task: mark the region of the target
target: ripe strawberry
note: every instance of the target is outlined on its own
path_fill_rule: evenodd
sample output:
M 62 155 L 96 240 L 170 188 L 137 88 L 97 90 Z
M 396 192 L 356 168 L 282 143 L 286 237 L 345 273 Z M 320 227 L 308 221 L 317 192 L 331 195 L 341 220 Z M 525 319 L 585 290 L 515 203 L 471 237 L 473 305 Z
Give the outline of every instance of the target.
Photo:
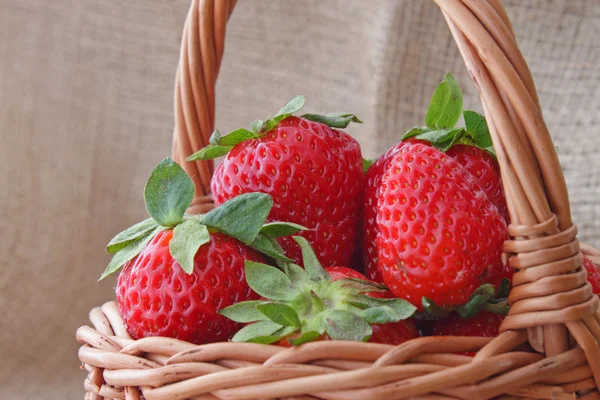
M 450 306 L 464 304 L 475 290 L 484 283 L 482 279 L 490 270 L 502 268 L 502 245 L 507 236 L 506 223 L 474 178 L 455 160 L 433 147 L 418 143 L 407 143 L 392 157 L 384 174 L 379 192 L 377 221 L 379 233 L 376 241 L 378 249 L 378 266 L 385 283 L 396 296 L 406 299 L 419 307 L 424 295 L 440 306 Z
M 488 311 L 482 311 L 470 318 L 465 319 L 456 314 L 452 314 L 449 318 L 436 321 L 433 331 L 433 336 L 463 336 L 486 337 L 496 337 L 499 333 L 499 327 L 505 317 Z M 474 356 L 475 352 L 465 352 L 464 355 Z
M 324 265 L 350 265 L 354 245 L 364 178 L 361 152 L 358 142 L 345 133 L 331 127 L 345 127 L 350 121 L 361 122 L 355 117 L 348 114 L 321 116 L 308 114 L 299 118 L 290 115 L 302 107 L 305 99 L 298 97 L 283 108 L 273 120 L 254 122 L 253 131 L 239 130 L 226 136 L 214 138 L 211 145 L 189 159 L 205 159 L 228 152 L 222 163 L 216 168 L 211 184 L 211 189 L 217 205 L 243 193 L 262 192 L 273 196 L 274 206 L 268 220 L 282 220 L 303 225 L 310 229 L 301 233 L 312 245 Z M 297 262 L 301 262 L 300 250 L 295 242 L 289 238 L 281 238 L 279 242 L 288 256 Z M 215 149 L 224 149 L 214 154 Z
M 365 270 L 365 274 L 369 280 L 379 283 L 383 283 L 383 279 L 377 265 L 377 253 L 376 240 L 378 231 L 377 226 L 377 215 L 378 209 L 377 205 L 379 190 L 383 174 L 391 157 L 398 152 L 406 142 L 400 142 L 377 159 L 369 168 L 366 173 L 364 198 L 362 202 L 361 219 L 362 219 L 361 230 L 363 240 L 362 247 L 362 258 Z
M 249 286 L 264 299 L 263 300 L 242 302 L 220 311 L 221 314 L 239 323 L 250 323 L 236 334 L 231 340 L 241 342 L 274 343 L 285 346 L 296 345 L 315 340 L 353 340 L 397 344 L 419 335 L 413 321 L 408 319 L 417 309 L 402 299 L 371 296 L 372 292 L 390 293 L 381 285 L 364 280 L 364 276 L 350 269 L 338 267 L 324 270 L 306 239 L 296 235 L 294 239 L 301 247 L 305 268 L 292 264 L 282 264 L 283 272 L 276 267 L 246 261 L 246 278 Z
M 126 263 L 119 277 L 116 292 L 120 312 L 131 336 L 137 339 L 149 336 L 158 336 L 171 337 L 197 344 L 228 340 L 241 326 L 218 314 L 217 310 L 241 301 L 259 298 L 246 284 L 244 273 L 244 260 L 264 262 L 264 258 L 259 253 L 236 240 L 225 235 L 217 233 L 210 234 L 210 242 L 201 246 L 194 257 L 194 268 L 192 274 L 187 274 L 172 256 L 169 247 L 173 234 L 173 230 L 167 230 L 158 233 L 138 256 Z
M 583 258 L 583 266 L 587 272 L 587 278 L 588 282 L 592 285 L 593 293 L 599 295 L 600 295 L 600 269 L 590 261 L 590 259 L 585 256 Z
M 259 298 L 245 282 L 244 260 L 265 262 L 258 250 L 280 261 L 290 261 L 276 246 L 275 237 L 299 231 L 302 227 L 285 223 L 263 224 L 272 206 L 272 200 L 267 194 L 255 193 L 240 196 L 202 216 L 183 215 L 193 199 L 194 189 L 193 182 L 178 165 L 169 159 L 165 159 L 156 167 L 146 185 L 145 194 L 146 207 L 151 217 L 119 234 L 109 243 L 107 250 L 114 255 L 101 279 L 123 267 L 116 289 L 117 301 L 128 332 L 136 339 L 149 336 L 168 336 L 194 343 L 203 343 L 227 340 L 240 326 L 218 314 L 218 310 L 240 301 Z
M 496 159 L 487 151 L 476 146 L 459 144 L 451 147 L 446 153 L 453 158 L 478 180 L 479 183 L 483 188 L 489 200 L 498 210 L 508 224 L 510 220 L 501 180 L 499 165 Z

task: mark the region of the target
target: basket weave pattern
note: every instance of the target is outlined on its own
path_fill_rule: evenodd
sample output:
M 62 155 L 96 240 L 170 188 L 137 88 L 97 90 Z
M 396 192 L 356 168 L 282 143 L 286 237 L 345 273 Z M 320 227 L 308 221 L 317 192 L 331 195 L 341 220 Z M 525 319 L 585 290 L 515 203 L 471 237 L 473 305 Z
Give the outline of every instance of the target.
M 600 251 L 578 244 L 576 227 L 572 223 L 566 186 L 551 138 L 544 123 L 533 79 L 516 43 L 512 27 L 499 0 L 434 0 L 442 11 L 472 77 L 479 90 L 500 166 L 512 223 L 508 230 L 513 239 L 504 243 L 510 266 L 516 270 L 509 299 L 511 307 L 497 338 L 431 337 L 415 339 L 395 347 L 381 344 L 330 341 L 309 343 L 294 349 L 247 343 L 218 343 L 199 346 L 173 339 L 155 337 L 136 340 L 129 337 L 114 301 L 89 312 L 93 327 L 79 327 L 76 338 L 83 343 L 78 355 L 89 375 L 85 381 L 86 399 L 146 399 L 150 400 L 195 399 L 407 399 L 486 399 L 491 397 L 542 399 L 600 399 L 600 317 L 598 297 L 593 294 L 582 265 L 582 252 L 600 264 Z M 205 146 L 214 127 L 216 78 L 223 55 L 226 25 L 236 0 L 193 0 L 185 25 L 175 88 L 175 125 L 172 156 L 194 180 L 197 192 L 189 212 L 200 213 L 212 207 L 209 189 L 213 166 L 209 161 L 187 163 L 184 158 Z M 475 358 L 454 353 L 476 350 Z

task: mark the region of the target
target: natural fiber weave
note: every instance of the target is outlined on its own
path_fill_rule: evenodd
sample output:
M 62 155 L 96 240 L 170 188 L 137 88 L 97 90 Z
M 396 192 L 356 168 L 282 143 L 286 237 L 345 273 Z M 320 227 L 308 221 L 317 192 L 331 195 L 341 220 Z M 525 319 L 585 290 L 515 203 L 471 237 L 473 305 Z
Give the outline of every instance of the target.
M 510 266 L 516 270 L 509 299 L 512 306 L 497 338 L 428 337 L 412 340 L 399 346 L 352 342 L 316 342 L 292 349 L 257 344 L 221 343 L 198 346 L 168 338 L 148 338 L 135 341 L 128 336 L 114 301 L 92 311 L 89 316 L 95 328 L 81 327 L 76 336 L 83 344 L 78 356 L 90 374 L 85 384 L 89 399 L 187 399 L 310 399 L 462 399 L 513 398 L 600 399 L 600 316 L 598 300 L 587 281 L 575 227 L 572 223 L 566 186 L 551 139 L 544 123 L 532 76 L 517 46 L 510 22 L 498 0 L 434 0 L 442 11 L 479 92 L 498 157 L 512 223 L 508 230 L 513 239 L 505 244 Z M 213 164 L 183 162 L 186 157 L 206 145 L 214 124 L 214 88 L 223 51 L 225 26 L 236 1 L 194 0 L 185 25 L 175 91 L 175 126 L 173 156 L 194 179 L 198 190 L 190 211 L 199 212 L 210 208 L 209 184 Z M 585 251 L 597 262 L 600 252 L 586 247 Z M 453 354 L 465 351 L 478 351 L 474 358 Z

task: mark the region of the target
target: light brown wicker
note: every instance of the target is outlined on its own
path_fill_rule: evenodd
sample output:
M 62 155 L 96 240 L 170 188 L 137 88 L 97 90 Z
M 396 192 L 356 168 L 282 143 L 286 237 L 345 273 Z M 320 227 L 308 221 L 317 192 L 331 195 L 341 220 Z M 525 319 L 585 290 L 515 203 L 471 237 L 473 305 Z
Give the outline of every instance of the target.
M 78 355 L 89 375 L 85 381 L 86 399 L 247 399 L 484 399 L 498 397 L 505 399 L 600 399 L 600 316 L 597 296 L 593 295 L 582 265 L 581 249 L 599 263 L 600 252 L 578 244 L 576 227 L 572 224 L 566 186 L 548 130 L 543 120 L 532 76 L 517 46 L 511 25 L 499 0 L 434 0 L 442 10 L 472 78 L 479 90 L 501 169 L 512 222 L 509 229 L 512 239 L 504 245 L 511 266 L 517 270 L 509 298 L 512 307 L 498 338 L 431 337 L 416 339 L 396 347 L 379 344 L 331 341 L 310 343 L 294 349 L 255 344 L 221 343 L 198 346 L 167 338 L 130 339 L 113 301 L 91 311 L 90 318 L 94 328 L 83 326 L 77 330 L 77 339 L 83 343 Z M 198 213 L 210 208 L 209 183 L 213 168 L 210 162 L 185 163 L 184 158 L 204 146 L 214 126 L 215 84 L 223 53 L 226 24 L 236 0 L 193 0 L 185 25 L 175 91 L 175 127 L 172 155 L 195 180 L 197 191 L 191 210 Z M 477 351 L 475 358 L 454 354 L 464 351 Z

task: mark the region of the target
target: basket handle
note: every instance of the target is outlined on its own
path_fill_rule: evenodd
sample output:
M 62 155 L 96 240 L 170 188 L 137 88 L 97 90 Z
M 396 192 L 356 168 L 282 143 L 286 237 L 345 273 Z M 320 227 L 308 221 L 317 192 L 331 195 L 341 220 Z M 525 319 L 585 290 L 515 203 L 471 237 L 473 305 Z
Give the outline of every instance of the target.
M 183 31 L 179 61 L 176 76 L 174 99 L 174 112 L 175 120 L 172 150 L 172 157 L 193 179 L 196 191 L 188 212 L 195 214 L 205 212 L 214 206 L 210 194 L 210 181 L 214 167 L 212 160 L 189 162 L 185 158 L 206 146 L 214 129 L 215 117 L 215 86 L 224 51 L 225 34 L 226 26 L 237 0 L 193 0 L 188 13 Z
M 500 166 L 512 224 L 508 229 L 513 240 L 506 242 L 505 251 L 510 255 L 509 262 L 516 271 L 510 296 L 511 310 L 501 330 L 528 329 L 530 342 L 533 347 L 549 356 L 567 351 L 570 346 L 570 334 L 581 346 L 594 366 L 593 356 L 600 355 L 600 324 L 599 301 L 586 282 L 576 229 L 572 222 L 566 183 L 549 133 L 543 119 L 533 78 L 519 49 L 509 20 L 499 0 L 434 0 L 442 11 L 474 82 L 478 88 Z M 184 162 L 186 157 L 206 145 L 214 126 L 215 84 L 223 52 L 225 27 L 235 4 L 235 0 L 193 0 L 185 25 L 175 91 L 175 129 L 173 145 L 173 158 L 180 163 L 196 182 L 196 196 L 189 211 L 201 212 L 211 207 L 209 184 L 214 165 L 209 162 Z M 600 366 L 594 374 L 600 383 Z

